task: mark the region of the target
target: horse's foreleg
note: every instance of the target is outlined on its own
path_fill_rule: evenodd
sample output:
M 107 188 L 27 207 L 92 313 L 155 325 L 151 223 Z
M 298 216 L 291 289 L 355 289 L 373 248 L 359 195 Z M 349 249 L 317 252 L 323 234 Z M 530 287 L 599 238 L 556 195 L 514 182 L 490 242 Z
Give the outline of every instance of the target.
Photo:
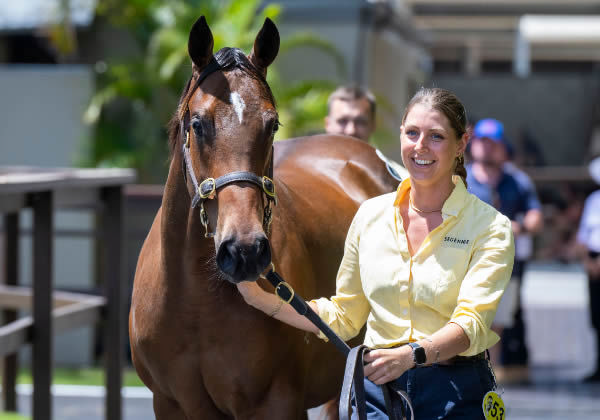
M 176 401 L 154 391 L 153 398 L 153 406 L 156 420 L 188 420 L 185 414 L 179 405 Z

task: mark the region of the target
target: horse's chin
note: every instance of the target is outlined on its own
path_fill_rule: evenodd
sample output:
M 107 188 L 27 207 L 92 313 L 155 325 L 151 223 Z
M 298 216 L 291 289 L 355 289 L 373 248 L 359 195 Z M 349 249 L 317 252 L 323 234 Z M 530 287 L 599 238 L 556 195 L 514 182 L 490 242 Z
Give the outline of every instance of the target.
M 222 277 L 229 282 L 235 285 L 244 282 L 256 282 L 259 276 L 258 274 L 253 276 L 248 276 L 239 278 L 235 278 L 225 273 L 221 272 Z

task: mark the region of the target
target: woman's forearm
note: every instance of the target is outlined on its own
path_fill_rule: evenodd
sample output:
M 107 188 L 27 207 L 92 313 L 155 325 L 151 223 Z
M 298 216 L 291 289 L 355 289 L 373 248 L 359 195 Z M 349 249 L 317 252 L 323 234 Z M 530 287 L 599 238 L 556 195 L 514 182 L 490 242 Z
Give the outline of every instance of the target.
M 264 290 L 255 282 L 242 282 L 237 285 L 238 289 L 246 302 L 251 306 L 287 324 L 300 329 L 317 334 L 319 331 L 317 327 L 305 317 L 297 313 L 292 306 L 284 302 L 273 293 L 269 293 Z M 318 314 L 318 309 L 315 303 L 310 302 L 306 303 Z
M 396 348 L 380 349 L 373 350 L 364 356 L 364 359 L 367 364 L 364 368 L 365 375 L 376 384 L 382 384 L 396 379 L 409 369 L 414 368 L 413 354 L 409 346 L 404 345 Z M 418 344 L 425 349 L 426 359 L 425 364 L 429 365 L 449 359 L 466 350 L 469 346 L 469 340 L 461 327 L 456 324 L 451 323 L 446 325 L 431 336 L 425 339 L 418 340 Z
M 445 361 L 463 352 L 469 348 L 470 344 L 470 340 L 462 328 L 457 324 L 453 323 L 449 323 L 426 339 L 417 341 L 425 350 L 427 358 L 427 364 L 430 364 Z

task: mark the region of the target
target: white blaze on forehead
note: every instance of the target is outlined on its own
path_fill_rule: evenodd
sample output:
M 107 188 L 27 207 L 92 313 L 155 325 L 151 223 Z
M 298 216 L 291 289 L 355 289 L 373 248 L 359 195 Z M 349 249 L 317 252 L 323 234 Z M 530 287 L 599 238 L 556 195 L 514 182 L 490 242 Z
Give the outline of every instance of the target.
M 242 123 L 243 119 L 243 112 L 246 106 L 245 103 L 241 97 L 238 92 L 232 92 L 230 98 L 232 103 L 234 107 L 234 109 L 238 117 L 239 122 Z

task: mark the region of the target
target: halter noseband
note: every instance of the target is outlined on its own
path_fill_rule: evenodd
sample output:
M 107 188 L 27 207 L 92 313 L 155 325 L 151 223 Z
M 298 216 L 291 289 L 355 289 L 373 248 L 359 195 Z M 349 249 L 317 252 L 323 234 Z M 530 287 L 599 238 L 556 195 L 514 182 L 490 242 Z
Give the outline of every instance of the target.
M 214 232 L 209 232 L 208 224 L 209 222 L 208 216 L 204 208 L 205 200 L 214 199 L 218 190 L 229 184 L 243 182 L 250 182 L 261 188 L 265 195 L 267 202 L 264 208 L 263 227 L 267 235 L 269 234 L 272 217 L 272 205 L 277 205 L 277 199 L 273 179 L 273 157 L 274 151 L 272 146 L 270 162 L 268 170 L 268 176 L 259 176 L 251 172 L 245 171 L 234 171 L 217 178 L 208 177 L 199 184 L 193 170 L 192 162 L 190 152 L 190 134 L 185 125 L 185 117 L 189 112 L 189 99 L 205 78 L 212 73 L 221 67 L 214 58 L 203 71 L 187 96 L 185 107 L 185 112 L 182 113 L 180 119 L 180 131 L 182 134 L 183 151 L 184 159 L 182 163 L 184 167 L 183 172 L 184 179 L 186 183 L 188 173 L 194 187 L 194 195 L 192 199 L 191 207 L 194 208 L 200 203 L 200 220 L 205 230 L 205 237 L 209 238 L 214 236 Z

